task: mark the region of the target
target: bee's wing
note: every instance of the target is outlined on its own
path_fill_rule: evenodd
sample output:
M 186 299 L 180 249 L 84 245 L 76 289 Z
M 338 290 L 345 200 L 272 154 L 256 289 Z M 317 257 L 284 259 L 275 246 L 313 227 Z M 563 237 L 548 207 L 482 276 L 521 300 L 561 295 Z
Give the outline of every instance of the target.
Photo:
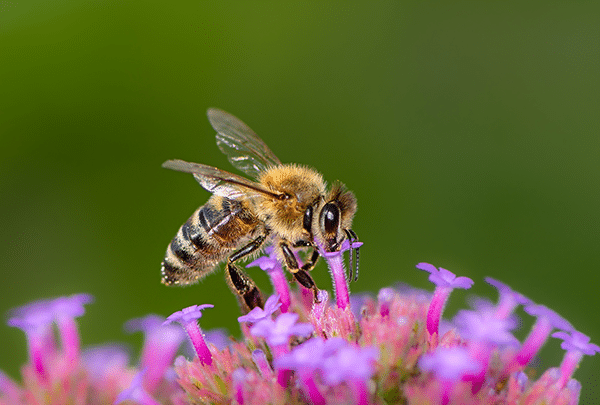
M 195 178 L 200 184 L 204 188 L 208 191 L 219 196 L 231 199 L 247 198 L 251 198 L 258 195 L 265 195 L 275 198 L 279 197 L 279 193 L 274 193 L 264 187 L 259 183 L 254 182 L 242 177 L 219 169 L 211 166 L 179 160 L 170 160 L 163 163 L 163 167 L 174 170 L 193 174 Z
M 222 110 L 214 108 L 210 108 L 207 113 L 210 123 L 217 132 L 216 138 L 219 149 L 226 155 L 233 166 L 251 176 L 257 178 L 261 172 L 270 166 L 278 165 L 282 164 L 279 160 L 262 140 L 257 136 L 255 132 L 244 123 L 236 117 Z

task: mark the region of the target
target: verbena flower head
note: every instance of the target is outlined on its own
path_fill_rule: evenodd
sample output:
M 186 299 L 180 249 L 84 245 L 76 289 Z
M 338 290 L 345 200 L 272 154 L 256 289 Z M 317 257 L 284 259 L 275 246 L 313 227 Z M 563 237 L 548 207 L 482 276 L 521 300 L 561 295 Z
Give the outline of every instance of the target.
M 153 357 L 146 360 L 154 367 L 150 386 L 138 367 L 130 363 L 129 354 L 120 346 L 113 345 L 97 346 L 81 351 L 76 319 L 84 314 L 84 306 L 92 301 L 92 297 L 86 294 L 79 294 L 66 297 L 38 301 L 11 311 L 8 324 L 25 330 L 30 344 L 30 359 L 22 368 L 22 387 L 0 373 L 0 404 L 21 405 L 34 403 L 55 404 L 113 404 L 122 392 L 123 399 L 137 387 L 143 390 L 146 403 L 170 403 L 183 396 L 183 390 L 168 377 L 172 369 L 173 354 L 169 354 L 173 344 L 172 339 L 158 339 L 155 349 L 148 352 Z M 156 324 L 151 316 L 149 323 Z M 154 389 L 153 394 L 147 391 Z M 144 322 L 140 320 L 140 327 Z
M 131 356 L 119 345 L 109 345 L 80 350 L 76 320 L 92 297 L 85 295 L 39 301 L 12 311 L 8 323 L 23 330 L 28 342 L 29 360 L 22 368 L 21 384 L 0 372 L 0 405 L 51 404 L 109 404 L 122 403 L 181 405 L 225 403 L 246 404 L 442 404 L 479 405 L 490 404 L 573 405 L 578 403 L 581 386 L 573 377 L 583 357 L 600 352 L 600 347 L 549 308 L 536 304 L 499 281 L 488 279 L 499 291 L 498 304 L 479 299 L 473 310 L 461 310 L 452 321 L 443 319 L 443 309 L 453 288 L 471 288 L 472 280 L 423 262 L 416 267 L 428 272 L 434 285 L 432 293 L 404 286 L 384 287 L 375 295 L 349 295 L 341 252 L 324 252 L 334 278 L 335 301 L 330 303 L 328 291 L 318 291 L 316 301 L 299 285 L 290 286 L 284 277 L 273 283 L 274 293 L 261 308 L 257 308 L 239 318 L 242 338 L 225 340 L 221 331 L 203 333 L 198 323 L 210 304 L 190 306 L 167 317 L 151 315 L 127 322 L 127 330 L 144 332 L 144 345 L 139 363 L 132 363 Z M 550 335 L 563 340 L 564 357 L 560 365 L 532 374 L 530 364 Z M 517 325 L 514 310 L 523 304 L 526 315 L 536 318 L 524 341 L 517 340 L 512 333 Z M 280 274 L 281 264 L 272 256 L 253 262 L 273 274 Z M 184 335 L 184 330 L 196 351 L 188 356 L 175 357 Z M 290 295 L 287 304 L 282 303 L 282 290 Z
M 25 332 L 27 336 L 30 359 L 38 378 L 47 381 L 50 372 L 49 368 L 60 369 L 60 373 L 69 373 L 78 359 L 80 344 L 75 318 L 84 315 L 84 306 L 93 300 L 91 296 L 86 294 L 77 294 L 67 297 L 61 297 L 50 300 L 41 300 L 15 309 L 9 314 L 8 325 L 20 328 Z M 60 336 L 61 360 L 56 360 L 57 351 L 52 328 L 54 323 L 57 328 Z

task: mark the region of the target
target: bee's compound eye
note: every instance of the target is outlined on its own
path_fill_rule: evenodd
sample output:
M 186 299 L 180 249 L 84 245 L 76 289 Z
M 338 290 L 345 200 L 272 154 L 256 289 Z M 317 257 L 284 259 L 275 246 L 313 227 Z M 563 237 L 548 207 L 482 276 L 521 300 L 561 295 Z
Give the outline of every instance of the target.
M 339 225 L 340 213 L 339 209 L 336 204 L 330 202 L 325 205 L 322 210 L 321 215 L 324 230 L 326 234 L 332 234 L 336 236 Z

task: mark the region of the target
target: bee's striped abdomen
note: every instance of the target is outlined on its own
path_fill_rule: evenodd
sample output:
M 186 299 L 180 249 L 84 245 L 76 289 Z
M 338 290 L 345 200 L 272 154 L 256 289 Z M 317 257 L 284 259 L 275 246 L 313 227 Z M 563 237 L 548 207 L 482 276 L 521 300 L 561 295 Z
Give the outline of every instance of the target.
M 240 242 L 256 228 L 257 220 L 241 202 L 230 200 L 213 195 L 206 204 L 198 209 L 179 230 L 169 245 L 162 266 L 162 283 L 168 285 L 177 284 L 182 285 L 194 283 L 211 272 L 218 263 L 239 246 Z

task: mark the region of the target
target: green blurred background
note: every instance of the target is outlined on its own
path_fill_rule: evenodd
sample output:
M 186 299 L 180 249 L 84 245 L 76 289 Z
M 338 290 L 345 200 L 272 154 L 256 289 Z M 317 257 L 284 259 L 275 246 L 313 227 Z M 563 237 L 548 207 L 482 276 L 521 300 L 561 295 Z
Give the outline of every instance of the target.
M 66 0 L 58 1 L 0 2 L 0 263 L 1 279 L 0 312 L 36 299 L 81 292 L 94 294 L 96 301 L 80 321 L 83 344 L 89 345 L 112 341 L 127 341 L 137 354 L 142 337 L 125 335 L 121 325 L 128 319 L 150 313 L 166 315 L 191 304 L 215 304 L 202 320 L 203 328 L 224 327 L 237 334 L 238 309 L 219 272 L 190 288 L 167 288 L 159 283 L 159 269 L 165 248 L 181 224 L 209 197 L 191 176 L 162 169 L 161 162 L 175 157 L 233 170 L 218 149 L 204 111 L 214 105 L 238 115 L 260 135 L 283 162 L 298 162 L 317 167 L 329 181 L 341 179 L 356 193 L 360 205 L 353 227 L 365 244 L 361 252 L 361 279 L 352 286 L 354 292 L 373 291 L 400 281 L 432 290 L 425 273 L 413 269 L 415 264 L 425 260 L 477 281 L 471 292 L 496 299 L 495 290 L 483 282 L 484 275 L 497 278 L 569 319 L 574 326 L 600 344 L 599 300 L 600 242 L 600 7 L 594 2 L 497 2 L 360 2 L 138 2 Z M 27 356 L 22 331 L 0 325 L 0 368 L 16 377 Z M 585 358 L 575 376 L 583 383 L 582 404 L 596 404 L 600 395 L 598 358 Z M 558 365 L 562 356 L 558 341 L 551 339 L 539 361 L 541 370 Z M 331 288 L 326 268 L 322 262 L 313 274 L 321 288 Z M 448 315 L 466 305 L 467 292 L 452 295 Z M 257 268 L 251 273 L 268 292 L 267 278 Z

